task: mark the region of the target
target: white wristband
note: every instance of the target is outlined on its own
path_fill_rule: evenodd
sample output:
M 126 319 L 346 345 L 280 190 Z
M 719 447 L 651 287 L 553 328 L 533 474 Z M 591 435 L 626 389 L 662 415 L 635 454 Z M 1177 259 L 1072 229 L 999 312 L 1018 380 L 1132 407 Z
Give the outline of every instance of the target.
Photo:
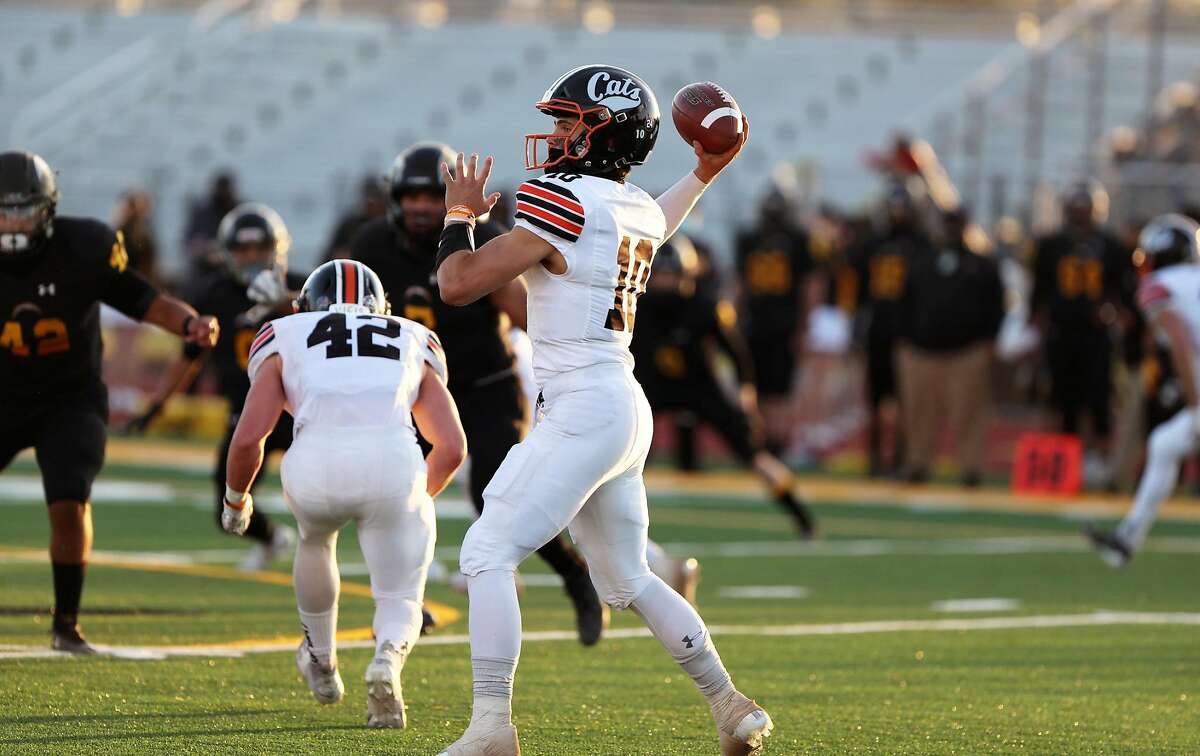
M 225 503 L 237 503 L 244 502 L 248 492 L 240 492 L 233 489 L 227 483 L 225 491 Z

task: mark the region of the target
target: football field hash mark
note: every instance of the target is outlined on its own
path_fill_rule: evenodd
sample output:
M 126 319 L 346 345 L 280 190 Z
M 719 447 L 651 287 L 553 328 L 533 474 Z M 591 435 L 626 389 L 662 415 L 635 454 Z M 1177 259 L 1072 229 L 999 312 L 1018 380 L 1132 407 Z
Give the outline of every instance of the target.
M 1020 605 L 1019 600 L 1008 598 L 974 598 L 972 599 L 956 599 L 936 601 L 931 604 L 931 609 L 936 612 L 952 613 L 961 612 L 988 612 L 1016 610 Z
M 719 589 L 719 595 L 724 598 L 743 599 L 802 599 L 809 596 L 810 592 L 807 588 L 800 586 L 774 585 L 772 586 L 730 586 Z

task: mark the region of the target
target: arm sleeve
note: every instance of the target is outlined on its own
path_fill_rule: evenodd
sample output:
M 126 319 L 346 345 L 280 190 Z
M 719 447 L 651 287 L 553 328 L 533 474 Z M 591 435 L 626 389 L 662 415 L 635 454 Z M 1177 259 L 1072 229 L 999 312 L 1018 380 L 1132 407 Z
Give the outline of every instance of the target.
M 656 199 L 666 219 L 666 233 L 663 241 L 668 239 L 675 233 L 694 207 L 708 185 L 702 181 L 690 170 L 684 177 Z
M 271 321 L 261 327 L 251 344 L 247 370 L 250 380 L 253 381 L 258 371 L 270 355 L 280 353 L 280 339 L 277 332 L 283 325 L 279 321 Z
M 572 249 L 582 233 L 586 222 L 585 208 L 578 198 L 565 183 L 546 177 L 523 182 L 516 191 L 515 222 L 514 227 L 522 228 L 533 233 L 555 247 L 567 261 L 569 267 L 572 263 Z
M 129 259 L 121 232 L 114 232 L 106 226 L 97 223 L 99 235 L 97 242 L 105 251 L 104 260 L 99 271 L 100 299 L 131 318 L 141 320 L 159 293 L 141 274 L 129 267 Z
M 420 344 L 421 354 L 425 362 L 431 366 L 443 383 L 448 383 L 448 369 L 443 348 L 436 334 L 420 325 L 416 335 Z

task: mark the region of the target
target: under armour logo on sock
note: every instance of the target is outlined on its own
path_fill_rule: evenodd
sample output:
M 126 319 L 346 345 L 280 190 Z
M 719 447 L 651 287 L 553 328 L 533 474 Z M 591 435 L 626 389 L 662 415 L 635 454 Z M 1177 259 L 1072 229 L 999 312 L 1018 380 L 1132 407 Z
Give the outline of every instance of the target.
M 685 649 L 692 649 L 696 643 L 702 640 L 704 636 L 704 630 L 700 629 L 694 634 L 684 636 L 680 641 L 685 644 Z

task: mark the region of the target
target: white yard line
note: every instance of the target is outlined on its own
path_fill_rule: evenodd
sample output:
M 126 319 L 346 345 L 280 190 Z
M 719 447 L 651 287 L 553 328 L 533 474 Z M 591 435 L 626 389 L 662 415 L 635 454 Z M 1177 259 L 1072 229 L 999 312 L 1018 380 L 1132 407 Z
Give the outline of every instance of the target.
M 1019 555 L 1035 553 L 1085 553 L 1091 548 L 1081 535 L 1062 535 L 939 539 L 855 539 L 808 542 L 797 540 L 780 540 L 713 542 L 676 542 L 661 544 L 670 554 L 700 558 L 827 557 Z M 101 550 L 93 552 L 97 561 L 111 559 L 178 564 L 234 564 L 246 555 L 243 549 L 199 549 L 158 552 Z M 1149 553 L 1200 554 L 1200 537 L 1150 537 L 1143 549 Z M 40 549 L 30 549 L 8 554 L 0 548 L 0 564 L 46 560 Z M 435 549 L 436 558 L 446 563 L 448 570 L 456 567 L 459 545 L 443 545 Z M 365 564 L 355 561 L 346 561 L 340 566 L 344 575 L 365 574 Z M 531 576 L 530 587 L 552 587 L 561 584 L 551 579 Z M 463 499 L 464 508 L 470 505 Z
M 1042 615 L 1014 617 L 896 620 L 839 623 L 754 626 L 750 625 L 714 625 L 709 628 L 713 636 L 793 637 L 911 632 L 959 632 L 1132 625 L 1149 626 L 1200 626 L 1200 613 L 1101 612 L 1086 614 Z M 238 657 L 249 654 L 295 651 L 295 642 L 287 641 L 256 644 L 226 644 L 183 646 L 96 646 L 99 651 L 118 658 L 137 660 L 159 660 L 171 657 Z M 0 647 L 0 659 L 54 658 L 68 656 L 43 647 L 4 645 Z M 536 631 L 523 633 L 523 643 L 577 641 L 576 631 Z M 466 634 L 436 635 L 420 639 L 420 645 L 465 645 L 470 641 Z M 610 629 L 604 636 L 608 641 L 652 637 L 645 628 Z M 339 649 L 374 647 L 372 641 L 339 642 Z

